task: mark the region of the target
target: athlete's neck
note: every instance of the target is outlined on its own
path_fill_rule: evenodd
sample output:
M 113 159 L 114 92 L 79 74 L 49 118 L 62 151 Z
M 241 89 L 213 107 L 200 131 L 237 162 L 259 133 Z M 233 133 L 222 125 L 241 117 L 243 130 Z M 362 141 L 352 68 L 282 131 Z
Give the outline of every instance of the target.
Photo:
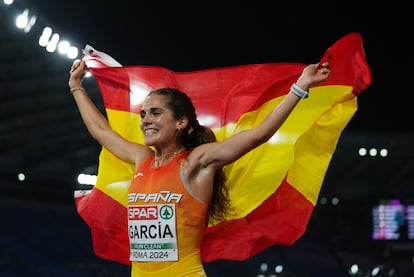
M 167 163 L 171 160 L 178 154 L 185 150 L 185 148 L 180 148 L 180 149 L 173 151 L 169 151 L 164 153 L 160 153 L 160 151 L 157 151 L 153 162 L 153 167 L 157 168 Z

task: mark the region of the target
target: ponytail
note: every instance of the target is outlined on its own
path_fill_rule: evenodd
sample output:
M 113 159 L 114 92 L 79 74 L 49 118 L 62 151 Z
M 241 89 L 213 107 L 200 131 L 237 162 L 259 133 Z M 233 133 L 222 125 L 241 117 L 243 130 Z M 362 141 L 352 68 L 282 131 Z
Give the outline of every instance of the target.
M 194 121 L 197 122 L 193 125 L 195 126 L 190 129 L 186 138 L 185 139 L 183 134 L 183 140 L 185 140 L 185 145 L 190 149 L 202 144 L 210 142 L 214 142 L 217 141 L 214 132 L 209 128 L 205 126 L 200 125 L 197 120 Z

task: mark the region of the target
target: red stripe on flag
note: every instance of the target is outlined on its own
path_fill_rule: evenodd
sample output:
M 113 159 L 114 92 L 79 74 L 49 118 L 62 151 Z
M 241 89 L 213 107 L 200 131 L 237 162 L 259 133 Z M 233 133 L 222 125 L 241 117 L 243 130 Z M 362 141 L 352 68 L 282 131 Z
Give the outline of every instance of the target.
M 93 239 L 93 245 L 95 254 L 99 257 L 121 263 L 130 265 L 129 256 L 129 243 L 127 217 L 127 212 L 126 208 L 109 196 L 97 188 L 93 188 L 90 193 L 75 197 L 75 202 L 77 210 L 80 215 L 90 228 Z
M 328 48 L 325 53 L 329 52 L 331 55 L 330 65 L 333 70 L 332 73 L 327 80 L 319 85 L 317 86 L 334 85 L 345 85 L 353 87 L 353 94 L 358 95 L 361 93 L 370 85 L 372 78 L 372 74 L 368 64 L 367 63 L 361 35 L 358 33 L 351 33 L 337 40 L 335 44 Z
M 200 118 L 210 115 L 220 115 L 216 121 L 208 127 L 221 127 L 229 123 L 237 122 L 241 115 L 256 109 L 273 98 L 283 95 L 289 91 L 290 86 L 298 77 L 305 65 L 290 63 L 279 63 L 277 64 L 257 64 L 205 70 L 190 72 L 174 72 L 161 67 L 141 66 L 114 68 L 91 68 L 90 70 L 98 81 L 103 98 L 105 107 L 111 109 L 131 112 L 139 115 L 142 101 L 131 106 L 131 97 L 136 97 L 143 100 L 144 96 L 151 90 L 166 87 L 175 87 L 189 94 Z M 135 90 L 133 83 L 138 84 Z M 131 94 L 126 92 L 130 92 L 129 85 L 131 85 Z M 138 85 L 144 83 L 149 86 Z
M 258 108 L 268 101 L 289 92 L 290 86 L 300 75 L 305 65 L 298 63 L 270 63 L 266 64 L 255 64 L 187 72 L 175 72 L 162 67 L 148 66 L 130 66 L 110 68 L 88 68 L 98 81 L 106 108 L 140 114 L 142 101 L 138 102 L 131 101 L 129 91 L 141 100 L 149 91 L 163 87 L 175 87 L 189 94 L 200 118 L 209 115 L 221 115 L 219 119 L 208 127 L 222 127 L 227 124 L 237 122 L 241 115 L 254 110 Z M 332 72 L 329 79 L 321 84 L 321 86 L 336 85 L 350 86 L 354 88 L 353 94 L 358 95 L 371 83 L 371 73 L 366 61 L 361 36 L 355 32 L 343 37 L 328 49 L 332 56 L 331 63 Z
M 285 179 L 275 193 L 273 194 L 252 212 L 244 218 L 224 222 L 210 227 L 206 231 L 202 243 L 201 255 L 204 263 L 213 261 L 222 257 L 232 260 L 244 260 L 253 256 L 270 246 L 275 244 L 286 245 L 291 245 L 304 233 L 309 219 L 314 207 L 307 199 L 289 184 Z

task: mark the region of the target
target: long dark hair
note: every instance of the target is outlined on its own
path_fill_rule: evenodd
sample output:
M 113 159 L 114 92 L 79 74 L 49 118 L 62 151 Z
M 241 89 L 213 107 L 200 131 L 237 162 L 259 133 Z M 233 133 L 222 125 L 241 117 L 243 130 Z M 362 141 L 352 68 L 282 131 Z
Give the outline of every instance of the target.
M 150 92 L 149 95 L 165 95 L 168 99 L 167 106 L 172 110 L 176 119 L 178 119 L 183 116 L 188 118 L 189 123 L 182 133 L 181 141 L 185 148 L 190 150 L 201 144 L 217 141 L 215 134 L 210 128 L 199 124 L 194 105 L 186 93 L 174 88 L 162 88 Z M 225 184 L 226 180 L 225 175 L 222 168 L 216 170 L 214 177 L 213 192 L 212 198 L 209 207 L 209 218 L 215 222 L 224 220 L 225 218 L 233 209 L 230 203 L 229 197 L 229 193 Z

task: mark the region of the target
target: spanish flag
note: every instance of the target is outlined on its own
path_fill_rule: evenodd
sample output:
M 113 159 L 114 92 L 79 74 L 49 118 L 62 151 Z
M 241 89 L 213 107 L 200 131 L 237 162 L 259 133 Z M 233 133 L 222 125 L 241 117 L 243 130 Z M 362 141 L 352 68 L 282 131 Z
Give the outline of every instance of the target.
M 310 97 L 301 101 L 275 135 L 264 144 L 224 168 L 232 204 L 236 209 L 236 214 L 222 222 L 210 223 L 206 230 L 201 247 L 202 260 L 205 264 L 219 259 L 244 260 L 275 244 L 291 245 L 304 234 L 310 217 L 316 204 L 325 175 L 341 134 L 357 109 L 357 96 L 370 85 L 372 76 L 366 60 L 362 39 L 359 33 L 351 33 L 342 37 L 325 51 L 330 54 L 332 71 L 328 80 L 310 89 Z M 143 138 L 139 128 L 141 103 L 149 91 L 163 87 L 175 87 L 187 93 L 194 103 L 200 123 L 213 129 L 219 141 L 243 130 L 257 126 L 286 95 L 306 65 L 299 63 L 281 63 L 253 64 L 188 72 L 175 72 L 162 67 L 148 66 L 122 66 L 110 56 L 87 45 L 82 56 L 89 70 L 95 78 L 100 89 L 106 113 L 111 127 L 127 139 L 142 143 Z M 75 202 L 79 214 L 90 228 L 95 254 L 102 258 L 130 265 L 127 220 L 127 190 L 134 171 L 132 166 L 119 160 L 103 147 L 99 157 L 97 184 L 91 191 L 75 191 Z

